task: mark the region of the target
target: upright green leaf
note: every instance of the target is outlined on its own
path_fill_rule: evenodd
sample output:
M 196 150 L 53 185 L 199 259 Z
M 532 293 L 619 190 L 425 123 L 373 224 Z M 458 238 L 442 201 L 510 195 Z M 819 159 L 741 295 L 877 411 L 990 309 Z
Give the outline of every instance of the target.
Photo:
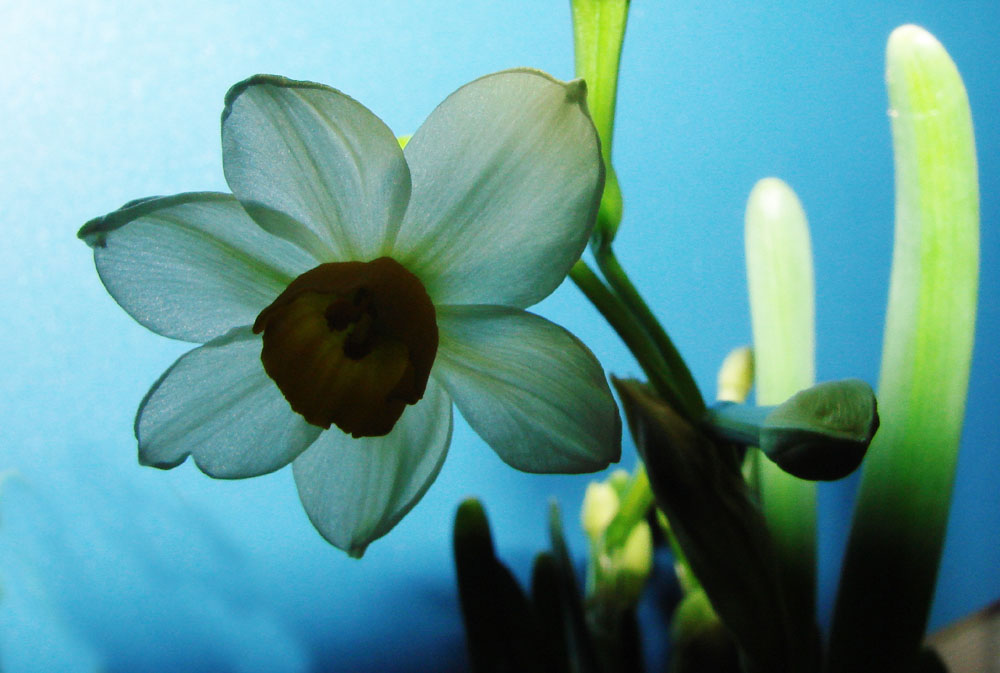
M 509 570 L 496 558 L 487 516 L 480 502 L 471 498 L 462 502 L 456 514 L 453 538 L 457 580 L 471 667 L 476 673 L 541 672 L 545 670 L 539 630 L 531 605 Z
M 961 76 L 942 45 L 924 29 L 910 25 L 896 29 L 887 43 L 887 75 L 896 171 L 896 212 L 895 241 L 879 389 L 881 427 L 866 461 L 834 618 L 830 654 L 832 671 L 912 671 L 926 627 L 946 526 L 964 411 L 973 343 L 978 277 L 978 192 L 976 159 L 970 109 Z
M 571 609 L 563 599 L 561 571 L 557 561 L 551 552 L 543 552 L 536 555 L 533 567 L 531 586 L 532 600 L 538 620 L 540 632 L 540 656 L 544 662 L 544 670 L 548 673 L 572 673 L 567 643 L 567 635 L 572 627 L 573 618 Z
M 758 406 L 782 403 L 796 393 L 813 385 L 815 378 L 814 278 L 810 238 L 806 216 L 796 195 L 787 184 L 775 177 L 758 181 L 750 195 L 746 209 L 745 239 L 749 296 L 754 340 L 756 398 Z M 816 488 L 814 484 L 788 474 L 775 464 L 758 458 L 757 469 L 762 507 L 778 552 L 779 560 L 793 587 L 793 614 L 800 619 L 814 620 L 816 581 Z
M 554 500 L 550 505 L 549 518 L 549 528 L 556 583 L 562 613 L 564 617 L 563 623 L 569 670 L 573 673 L 598 673 L 597 654 L 586 625 L 584 609 L 580 592 L 577 585 L 574 568 L 567 545 L 564 538 L 560 511 Z

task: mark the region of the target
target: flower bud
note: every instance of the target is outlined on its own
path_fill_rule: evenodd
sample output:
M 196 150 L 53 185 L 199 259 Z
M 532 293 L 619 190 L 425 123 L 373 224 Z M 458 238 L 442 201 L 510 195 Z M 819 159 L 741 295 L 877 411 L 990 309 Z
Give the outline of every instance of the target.
M 643 588 L 652 568 L 653 554 L 653 544 L 650 525 L 643 519 L 633 529 L 620 552 L 618 560 L 619 572 L 619 595 L 630 604 L 637 602 Z
M 732 350 L 726 357 L 719 371 L 717 381 L 717 400 L 741 403 L 745 401 L 753 384 L 754 378 L 754 357 L 752 349 L 747 346 Z
M 626 470 L 620 468 L 615 470 L 607 477 L 607 483 L 613 487 L 620 498 L 624 494 L 629 484 L 631 478 L 629 474 Z
M 635 606 L 652 568 L 653 543 L 651 529 L 645 518 L 651 501 L 636 495 L 643 491 L 649 492 L 645 471 L 641 463 L 632 475 L 622 470 L 616 470 L 602 482 L 591 482 L 587 487 L 581 513 L 582 525 L 591 542 L 587 572 L 587 599 L 590 618 L 602 623 L 609 618 L 613 624 L 617 615 Z
M 819 480 L 839 479 L 855 470 L 860 464 L 879 425 L 876 400 L 872 389 L 861 380 L 847 380 L 823 383 L 798 393 L 765 417 L 760 437 L 760 449 L 783 470 L 804 479 Z
M 842 478 L 858 467 L 879 425 L 875 395 L 868 384 L 855 378 L 818 384 L 798 393 L 777 407 L 760 407 L 724 402 L 710 409 L 705 418 L 707 429 L 721 439 L 748 446 L 758 446 L 769 459 L 790 474 L 807 480 L 832 480 Z
M 583 529 L 594 544 L 598 542 L 617 513 L 619 505 L 619 499 L 616 490 L 609 484 L 605 482 L 591 482 L 586 489 L 581 512 L 581 518 Z

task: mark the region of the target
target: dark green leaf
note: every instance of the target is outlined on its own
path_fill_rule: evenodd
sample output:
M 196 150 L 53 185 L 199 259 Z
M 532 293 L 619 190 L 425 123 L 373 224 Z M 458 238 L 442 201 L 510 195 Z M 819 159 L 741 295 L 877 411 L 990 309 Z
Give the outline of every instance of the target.
M 487 517 L 480 502 L 469 498 L 461 504 L 456 515 L 454 533 L 454 549 L 460 601 L 465 625 L 472 670 L 478 673 L 542 673 L 546 670 L 542 663 L 539 630 L 531 607 L 516 581 L 507 568 L 496 558 Z
M 645 386 L 637 381 L 614 380 L 639 451 L 644 459 L 656 501 L 669 520 L 674 535 L 722 622 L 730 629 L 752 671 L 814 671 L 818 665 L 818 633 L 814 624 L 789 619 L 785 594 L 786 588 L 777 566 L 774 549 L 761 514 L 750 497 L 731 447 L 717 444 L 690 425 Z

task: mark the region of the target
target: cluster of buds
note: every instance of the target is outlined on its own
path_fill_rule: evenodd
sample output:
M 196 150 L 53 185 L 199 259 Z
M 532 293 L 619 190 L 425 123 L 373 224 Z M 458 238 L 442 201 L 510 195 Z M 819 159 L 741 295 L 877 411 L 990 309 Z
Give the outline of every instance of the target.
M 586 591 L 588 614 L 599 621 L 617 616 L 635 606 L 652 568 L 653 549 L 652 532 L 645 517 L 651 505 L 651 496 L 644 468 L 640 465 L 633 476 L 622 470 L 615 470 L 604 482 L 591 482 L 586 490 L 581 515 L 583 528 L 590 541 Z

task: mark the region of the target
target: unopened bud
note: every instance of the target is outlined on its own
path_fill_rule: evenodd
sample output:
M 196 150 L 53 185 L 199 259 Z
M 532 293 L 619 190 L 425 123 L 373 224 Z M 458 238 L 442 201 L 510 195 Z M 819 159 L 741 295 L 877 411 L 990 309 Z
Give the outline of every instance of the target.
M 856 379 L 824 383 L 800 392 L 772 411 L 765 419 L 760 438 L 760 449 L 785 471 L 805 479 L 818 480 L 838 479 L 852 472 L 860 464 L 879 425 L 875 395 L 868 384 Z
M 622 550 L 620 559 L 621 587 L 623 596 L 628 600 L 634 603 L 638 598 L 652 569 L 653 553 L 653 546 L 651 530 L 649 524 L 644 520 L 638 523 L 629 535 Z
M 842 478 L 858 467 L 879 425 L 876 398 L 868 383 L 855 379 L 822 383 L 801 391 L 777 407 L 760 407 L 724 402 L 710 409 L 706 417 L 708 429 L 725 440 L 749 446 L 758 446 L 767 457 L 788 473 L 807 480 L 830 480 Z
M 603 534 L 617 513 L 619 506 L 619 497 L 614 488 L 606 482 L 591 482 L 587 487 L 583 501 L 581 515 L 582 527 L 590 539 L 596 542 Z
M 719 371 L 717 381 L 717 400 L 741 403 L 745 401 L 753 384 L 754 376 L 754 360 L 752 348 L 745 346 L 732 350 L 726 357 Z
M 624 493 L 629 484 L 631 477 L 626 470 L 620 468 L 613 471 L 607 478 L 606 483 L 610 484 L 615 490 L 619 497 Z

